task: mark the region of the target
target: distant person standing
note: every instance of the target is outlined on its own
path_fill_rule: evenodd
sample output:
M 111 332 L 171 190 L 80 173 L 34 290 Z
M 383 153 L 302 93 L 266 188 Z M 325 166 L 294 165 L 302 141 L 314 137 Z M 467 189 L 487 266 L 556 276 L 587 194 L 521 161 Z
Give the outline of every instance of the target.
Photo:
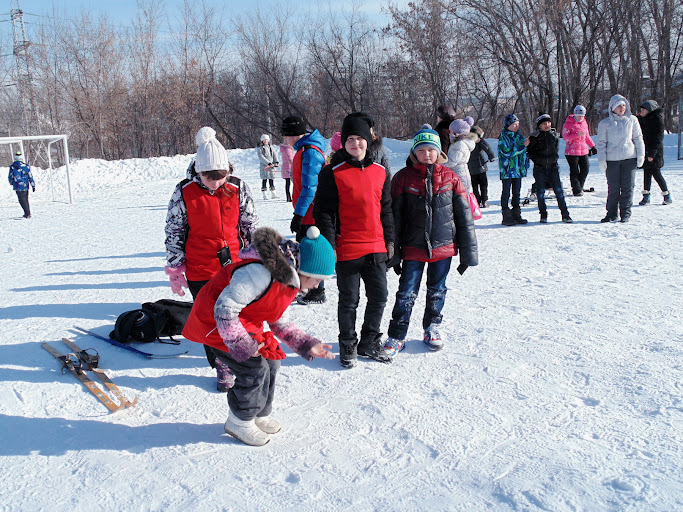
M 457 116 L 453 108 L 445 105 L 442 105 L 437 108 L 437 123 L 434 129 L 439 135 L 442 151 L 447 155 L 450 145 L 450 131 L 449 127 L 451 122 L 455 120 Z
M 292 199 L 290 190 L 292 172 L 292 164 L 295 152 L 292 146 L 285 141 L 281 143 L 279 147 L 281 155 L 282 161 L 281 169 L 280 170 L 281 176 L 285 181 L 286 202 L 291 202 Z
M 529 157 L 534 163 L 533 173 L 536 185 L 536 190 L 541 223 L 547 223 L 547 209 L 545 199 L 545 189 L 550 188 L 554 191 L 562 217 L 562 222 L 567 223 L 573 222 L 569 214 L 560 180 L 558 163 L 559 153 L 559 136 L 552 126 L 551 116 L 542 112 L 536 120 L 537 130 L 529 135 L 527 150 Z
M 276 199 L 274 180 L 275 174 L 275 170 L 279 165 L 278 157 L 270 141 L 270 138 L 268 134 L 262 134 L 260 140 L 260 144 L 258 148 L 258 154 L 260 165 L 260 175 L 262 182 L 262 191 L 264 199 L 268 199 L 266 194 L 268 185 L 270 186 L 271 198 Z
M 504 126 L 499 138 L 498 146 L 500 178 L 502 182 L 501 204 L 502 212 L 502 224 L 508 226 L 519 224 L 526 224 L 528 220 L 521 218 L 520 199 L 520 193 L 522 178 L 526 177 L 529 163 L 526 146 L 530 141 L 518 132 L 520 123 L 516 115 L 511 113 L 506 115 L 504 122 Z M 512 211 L 509 209 L 510 193 L 512 197 L 511 201 Z
M 668 190 L 666 181 L 662 175 L 661 170 L 664 164 L 663 153 L 664 122 L 662 110 L 655 100 L 647 100 L 640 107 L 638 119 L 641 127 L 645 148 L 645 159 L 642 166 L 644 173 L 644 182 L 643 199 L 638 203 L 642 206 L 650 203 L 650 192 L 651 182 L 653 177 L 661 189 L 663 197 L 663 204 L 667 205 L 672 203 L 671 195 Z
M 607 214 L 600 222 L 616 222 L 619 214 L 622 222 L 628 222 L 631 215 L 632 199 L 636 168 L 642 166 L 645 158 L 645 148 L 640 124 L 630 110 L 630 105 L 627 99 L 620 95 L 615 95 L 610 99 L 608 117 L 600 122 L 598 126 L 598 139 L 596 144 L 600 168 L 606 175 L 608 187 L 608 193 L 606 205 Z
M 470 174 L 473 192 L 481 208 L 489 208 L 488 195 L 487 162 L 492 161 L 495 157 L 493 150 L 484 138 L 484 130 L 479 126 L 476 125 L 471 128 L 471 132 L 475 134 L 475 146 L 470 155 L 468 166 Z
M 8 179 L 10 184 L 16 192 L 19 202 L 24 212 L 23 218 L 29 219 L 31 216 L 29 201 L 29 185 L 34 193 L 35 191 L 35 183 L 29 166 L 23 162 L 23 156 L 21 151 L 17 151 L 15 155 L 15 161 L 10 165 Z
M 585 118 L 586 110 L 582 105 L 578 105 L 574 108 L 573 115 L 568 116 L 563 126 L 562 133 L 562 137 L 565 141 L 565 156 L 570 168 L 570 179 L 572 190 L 574 196 L 582 196 L 584 187 L 585 181 L 589 172 L 589 156 L 597 154 L 595 144 L 589 134 L 589 129 L 588 124 Z

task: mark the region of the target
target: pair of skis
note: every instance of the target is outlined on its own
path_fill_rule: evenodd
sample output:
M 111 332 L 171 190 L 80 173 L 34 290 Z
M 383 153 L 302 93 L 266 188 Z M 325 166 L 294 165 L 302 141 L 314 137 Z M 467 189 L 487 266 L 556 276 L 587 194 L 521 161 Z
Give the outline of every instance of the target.
M 77 345 L 67 338 L 62 338 L 63 343 L 73 352 L 66 354 L 61 353 L 56 349 L 47 343 L 42 343 L 41 346 L 62 363 L 62 373 L 68 371 L 72 374 L 106 406 L 110 411 L 115 412 L 124 408 L 135 406 L 138 401 L 137 395 L 131 403 L 125 396 L 112 380 L 109 378 L 99 366 L 99 355 L 96 350 L 92 349 L 81 350 Z M 109 391 L 121 402 L 118 404 L 113 400 L 86 375 L 86 371 L 92 371 Z M 87 351 L 94 351 L 94 354 Z

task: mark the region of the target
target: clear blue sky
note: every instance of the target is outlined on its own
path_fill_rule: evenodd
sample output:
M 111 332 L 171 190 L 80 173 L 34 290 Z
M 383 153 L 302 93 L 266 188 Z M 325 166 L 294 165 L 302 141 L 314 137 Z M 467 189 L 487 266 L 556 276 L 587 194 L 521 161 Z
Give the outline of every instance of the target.
M 20 7 L 25 13 L 24 19 L 27 24 L 36 19 L 31 15 L 52 15 L 54 9 L 58 16 L 79 14 L 83 9 L 95 15 L 106 14 L 113 24 L 128 26 L 136 14 L 137 6 L 136 0 L 19 0 Z M 219 8 L 224 7 L 227 14 L 253 10 L 254 5 L 243 0 L 206 0 L 208 5 Z M 265 10 L 279 4 L 310 5 L 309 9 L 317 10 L 319 4 L 327 11 L 327 1 L 322 2 L 302 0 L 272 0 L 274 1 L 258 3 L 258 7 Z M 381 13 L 381 7 L 387 4 L 387 0 L 368 0 L 360 2 L 362 11 L 372 18 L 386 19 Z M 164 4 L 171 18 L 179 12 L 184 0 L 165 0 Z M 9 20 L 11 0 L 0 0 L 0 13 L 3 19 Z M 348 0 L 331 0 L 330 5 L 349 8 L 352 2 Z M 409 0 L 392 0 L 393 4 L 406 5 Z

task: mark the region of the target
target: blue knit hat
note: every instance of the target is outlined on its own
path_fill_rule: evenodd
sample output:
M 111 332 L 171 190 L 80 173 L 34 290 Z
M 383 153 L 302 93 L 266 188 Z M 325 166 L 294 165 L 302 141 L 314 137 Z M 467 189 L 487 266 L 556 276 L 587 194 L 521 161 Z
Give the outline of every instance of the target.
M 414 135 L 412 149 L 412 151 L 414 154 L 418 147 L 426 144 L 435 146 L 441 153 L 441 143 L 439 135 L 435 130 L 431 129 L 421 129 Z
M 519 121 L 518 117 L 514 114 L 512 113 L 506 115 L 504 121 L 504 129 L 508 129 L 509 126 Z
M 299 245 L 300 253 L 300 260 L 299 273 L 306 276 L 318 279 L 327 279 L 332 277 L 335 272 L 335 257 L 333 248 L 326 238 L 320 235 L 319 228 L 312 226 L 307 229 L 306 237 L 302 239 Z

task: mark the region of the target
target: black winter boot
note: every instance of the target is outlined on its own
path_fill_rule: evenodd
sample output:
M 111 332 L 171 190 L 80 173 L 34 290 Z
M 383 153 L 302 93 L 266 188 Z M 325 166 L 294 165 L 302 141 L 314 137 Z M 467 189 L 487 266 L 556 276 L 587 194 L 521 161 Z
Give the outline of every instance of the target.
M 340 341 L 339 343 L 340 357 L 340 362 L 341 366 L 347 368 L 351 368 L 355 366 L 357 361 L 357 354 L 356 343 L 344 343 Z
M 385 363 L 389 363 L 393 360 L 386 353 L 383 348 L 382 335 L 380 332 L 374 340 L 361 340 L 358 346 L 357 351 L 358 355 L 366 357 Z
M 512 213 L 512 217 L 515 223 L 520 225 L 527 224 L 527 220 L 522 218 L 521 215 L 521 209 L 519 208 L 513 208 Z
M 516 223 L 512 217 L 512 212 L 508 209 L 503 209 L 502 212 L 502 225 L 507 226 L 512 226 L 516 224 Z
M 643 193 L 643 198 L 639 203 L 640 206 L 642 206 L 650 204 L 651 195 L 649 191 L 644 190 Z
M 540 215 L 540 223 L 547 223 L 547 212 L 541 212 Z

